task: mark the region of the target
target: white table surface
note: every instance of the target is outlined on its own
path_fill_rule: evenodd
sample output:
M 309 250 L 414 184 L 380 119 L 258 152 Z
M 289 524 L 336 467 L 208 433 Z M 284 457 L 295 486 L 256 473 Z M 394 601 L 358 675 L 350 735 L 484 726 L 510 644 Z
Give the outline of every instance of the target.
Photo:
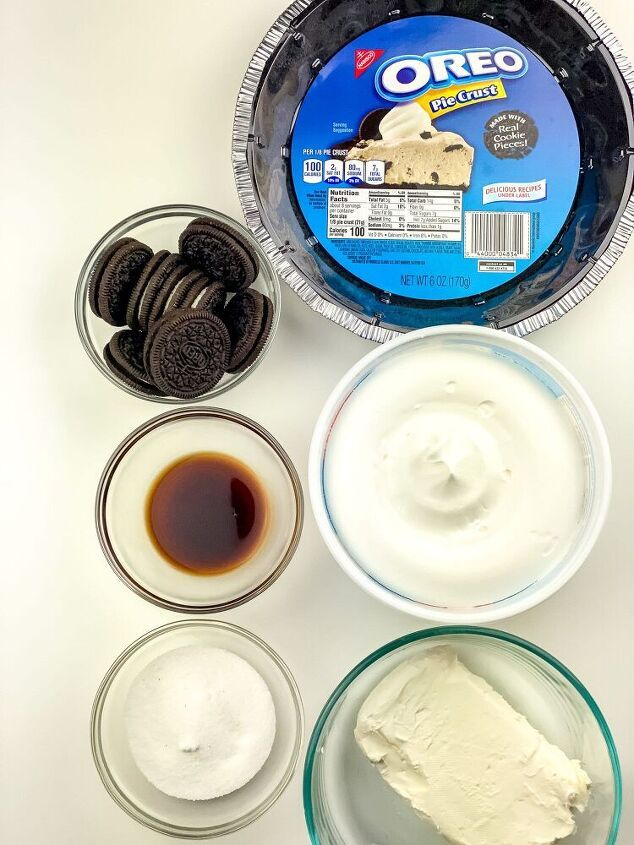
M 141 601 L 115 578 L 100 552 L 93 525 L 93 499 L 99 474 L 113 447 L 133 428 L 162 409 L 123 394 L 101 377 L 80 348 L 73 321 L 72 297 L 79 266 L 99 235 L 128 213 L 168 201 L 198 203 L 241 215 L 228 159 L 234 100 L 247 63 L 262 34 L 285 5 L 284 0 L 19 0 L 0 0 L 0 185 L 3 301 L 6 315 L 2 325 L 3 453 L 0 459 L 3 575 L 0 619 L 0 841 L 8 845 L 138 845 L 167 841 L 136 824 L 115 806 L 102 787 L 91 760 L 88 724 L 93 695 L 106 669 L 123 648 L 147 630 L 179 618 Z M 561 321 L 530 338 L 554 354 L 586 385 L 605 422 L 614 452 L 615 490 L 607 525 L 587 564 L 561 592 L 536 609 L 499 625 L 550 650 L 582 678 L 600 704 L 615 735 L 623 768 L 626 805 L 619 843 L 634 841 L 634 583 L 632 485 L 634 474 L 634 341 L 632 295 L 633 245 L 595 293 Z M 224 617 L 253 630 L 277 648 L 299 680 L 309 729 L 328 694 L 346 671 L 375 647 L 423 625 L 374 601 L 352 584 L 328 555 L 308 511 L 301 547 L 284 576 L 263 596 Z M 222 398 L 219 404 L 254 417 L 284 443 L 305 482 L 308 441 L 319 408 L 336 381 L 371 345 L 316 315 L 285 288 L 281 327 L 270 355 L 250 380 Z M 227 840 L 234 845 L 299 845 L 307 842 L 301 804 L 301 772 L 267 815 Z M 620 0 L 595 1 L 634 57 L 634 15 Z

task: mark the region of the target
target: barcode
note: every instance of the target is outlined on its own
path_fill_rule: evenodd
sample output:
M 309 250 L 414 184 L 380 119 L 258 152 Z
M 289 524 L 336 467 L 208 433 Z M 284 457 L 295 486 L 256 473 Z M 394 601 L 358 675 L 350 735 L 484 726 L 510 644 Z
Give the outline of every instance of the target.
M 530 212 L 465 212 L 465 258 L 499 258 L 526 259 L 530 258 Z

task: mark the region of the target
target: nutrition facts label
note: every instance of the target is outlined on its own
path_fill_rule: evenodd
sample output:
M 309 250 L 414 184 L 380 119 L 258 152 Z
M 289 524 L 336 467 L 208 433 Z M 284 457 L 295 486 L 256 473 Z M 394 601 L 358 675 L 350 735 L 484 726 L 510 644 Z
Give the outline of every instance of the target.
M 330 188 L 328 194 L 328 238 L 358 238 L 404 240 L 462 241 L 462 192 L 458 190 L 414 189 L 364 189 Z

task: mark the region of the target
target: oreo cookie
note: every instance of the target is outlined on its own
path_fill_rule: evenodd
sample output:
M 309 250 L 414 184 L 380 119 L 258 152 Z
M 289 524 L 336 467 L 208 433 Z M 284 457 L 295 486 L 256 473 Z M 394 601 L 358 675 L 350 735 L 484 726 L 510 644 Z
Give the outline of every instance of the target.
M 91 309 L 96 316 L 101 317 L 98 304 L 98 293 L 101 280 L 104 271 L 108 263 L 118 249 L 133 241 L 133 239 L 126 237 L 118 240 L 103 249 L 96 262 L 89 281 L 88 290 L 88 300 Z
M 194 270 L 185 275 L 174 290 L 166 308 L 166 312 L 176 309 L 190 307 L 198 296 L 209 284 L 209 279 L 202 271 Z
M 359 126 L 359 140 L 364 141 L 381 139 L 380 124 L 383 119 L 391 109 L 385 108 L 380 108 L 369 112 L 362 120 Z
M 145 345 L 144 362 L 156 386 L 170 396 L 185 399 L 194 399 L 210 391 L 220 380 L 226 371 L 229 360 L 231 343 L 227 329 L 221 320 L 209 312 L 196 309 L 176 309 L 165 314 L 152 328 Z
M 186 267 L 180 255 L 171 252 L 155 271 L 149 280 L 138 307 L 138 326 L 143 331 L 147 331 L 150 324 L 150 314 L 154 311 L 153 307 L 156 299 L 159 297 L 167 299 L 170 291 L 165 291 L 166 282 L 174 270 L 179 270 L 183 275 L 177 274 L 172 280 L 174 287 L 187 271 Z
M 219 281 L 212 281 L 203 291 L 198 299 L 193 303 L 193 307 L 203 310 L 206 310 L 216 314 L 221 314 L 225 305 L 227 291 L 223 283 Z
M 231 341 L 231 354 L 227 372 L 232 373 L 241 372 L 246 369 L 257 359 L 265 345 L 271 329 L 273 314 L 273 306 L 269 298 L 255 290 L 248 290 L 234 296 L 228 304 L 223 313 L 223 319 L 227 327 Z
M 148 329 L 164 314 L 168 306 L 173 300 L 174 295 L 180 286 L 183 279 L 187 277 L 190 271 L 186 264 L 180 260 L 165 277 L 161 287 L 153 298 L 149 310 L 147 325 Z
M 97 280 L 94 276 L 96 299 L 99 316 L 111 325 L 120 326 L 125 325 L 127 308 L 130 295 L 143 269 L 153 255 L 153 251 L 149 247 L 134 239 L 130 239 L 111 254 Z
M 144 336 L 126 329 L 115 333 L 103 350 L 104 361 L 113 374 L 126 385 L 137 391 L 149 396 L 159 396 L 163 395 L 152 383 L 146 372 L 143 361 Z
M 131 377 L 143 381 L 149 381 L 143 360 L 143 354 L 145 338 L 142 334 L 126 329 L 122 329 L 114 334 L 108 343 L 108 347 L 112 356 L 120 367 L 128 372 Z
M 210 285 L 210 279 L 200 270 L 200 276 L 197 280 L 192 282 L 188 288 L 183 294 L 183 298 L 181 307 L 186 308 L 192 308 L 202 292 L 207 290 Z
M 95 314 L 113 325 L 130 327 L 115 332 L 103 350 L 103 360 L 115 377 L 129 388 L 146 396 L 171 396 L 184 399 L 192 399 L 211 391 L 231 366 L 231 372 L 241 372 L 258 356 L 270 331 L 273 315 L 272 302 L 248 287 L 257 277 L 259 269 L 257 258 L 238 230 L 225 223 L 202 217 L 192 221 L 181 234 L 179 243 L 185 255 L 162 249 L 154 254 L 150 248 L 132 237 L 123 238 L 105 248 L 97 258 L 89 283 L 88 294 L 90 305 Z M 223 321 L 228 289 L 235 293 L 229 314 L 232 335 Z
M 193 220 L 181 234 L 179 241 L 179 251 L 190 266 L 205 272 L 212 281 L 223 281 L 228 291 L 239 291 L 247 288 L 255 281 L 258 271 L 258 261 L 250 247 L 238 232 L 226 224 L 203 217 Z
M 131 291 L 126 312 L 126 324 L 133 330 L 139 328 L 138 311 L 139 305 L 148 284 L 152 276 L 158 269 L 170 253 L 166 250 L 160 250 L 151 258 L 143 269 L 139 278 Z

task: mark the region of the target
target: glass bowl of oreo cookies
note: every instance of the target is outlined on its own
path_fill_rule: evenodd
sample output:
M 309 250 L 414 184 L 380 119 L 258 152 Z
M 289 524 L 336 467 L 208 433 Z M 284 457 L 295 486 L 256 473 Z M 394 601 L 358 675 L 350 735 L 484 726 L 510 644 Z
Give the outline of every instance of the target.
M 280 291 L 276 274 L 261 247 L 241 224 L 218 212 L 203 207 L 186 205 L 167 205 L 144 210 L 125 219 L 103 236 L 91 251 L 80 272 L 75 299 L 75 319 L 83 346 L 99 370 L 113 383 L 130 394 L 152 401 L 176 403 L 207 399 L 219 395 L 246 378 L 262 360 L 274 336 L 279 320 Z

